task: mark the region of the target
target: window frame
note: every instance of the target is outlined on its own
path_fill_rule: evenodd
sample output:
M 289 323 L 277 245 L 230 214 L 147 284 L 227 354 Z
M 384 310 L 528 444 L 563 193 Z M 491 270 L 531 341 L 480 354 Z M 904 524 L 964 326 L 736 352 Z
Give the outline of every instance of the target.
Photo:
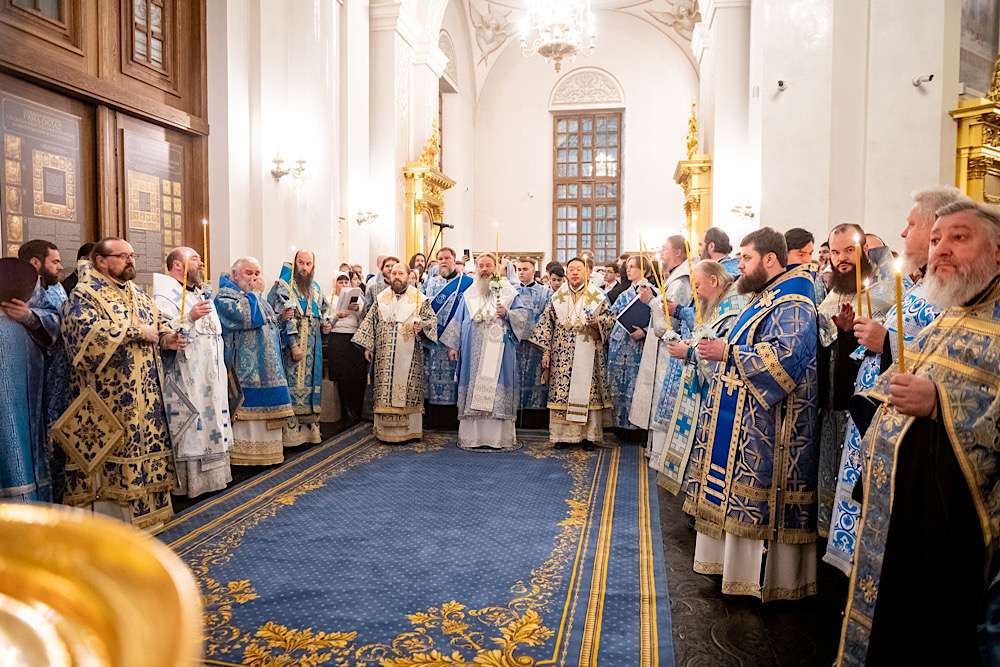
M 624 109 L 592 109 L 587 110 L 560 111 L 552 113 L 552 186 L 551 255 L 554 260 L 564 262 L 576 255 L 589 252 L 598 264 L 616 260 L 622 248 L 622 181 L 624 122 Z M 617 150 L 615 176 L 597 176 L 597 149 L 598 121 L 600 117 L 616 119 L 617 123 L 617 145 L 609 147 Z M 569 237 L 571 232 L 559 233 L 560 207 L 568 205 L 576 208 L 576 246 L 573 252 L 559 248 L 560 236 Z M 614 206 L 616 214 L 613 219 L 615 247 L 594 247 L 595 238 L 608 235 L 607 227 L 600 235 L 597 230 L 597 207 Z M 578 150 L 576 176 L 559 176 L 559 164 L 574 164 L 570 162 L 559 163 L 559 150 Z M 559 142 L 559 122 L 564 121 L 577 121 L 577 145 L 560 147 Z M 583 166 L 586 162 L 582 159 L 584 150 L 593 150 L 589 163 L 594 165 L 590 176 L 582 176 Z M 583 232 L 583 210 L 585 206 L 591 206 L 590 232 Z M 613 185 L 615 194 L 610 196 L 597 197 L 598 185 Z M 575 197 L 559 198 L 560 186 L 576 187 Z M 583 131 L 583 121 L 589 118 L 593 122 L 590 132 Z M 590 197 L 583 197 L 585 184 L 591 186 Z M 590 146 L 586 146 L 583 138 L 585 134 L 592 137 Z M 602 217 L 601 222 L 607 223 L 607 219 Z

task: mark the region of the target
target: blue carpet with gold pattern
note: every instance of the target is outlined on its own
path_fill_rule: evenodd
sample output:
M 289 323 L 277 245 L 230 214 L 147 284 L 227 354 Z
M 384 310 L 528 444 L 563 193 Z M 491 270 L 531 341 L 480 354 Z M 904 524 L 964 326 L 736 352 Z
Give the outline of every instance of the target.
M 484 665 L 488 666 L 573 665 L 645 666 L 673 664 L 669 608 L 656 493 L 640 447 L 626 446 L 589 451 L 552 449 L 541 432 L 518 433 L 524 447 L 517 452 L 484 454 L 457 449 L 454 433 L 428 433 L 418 445 L 382 446 L 371 437 L 369 425 L 360 425 L 274 469 L 247 481 L 178 515 L 159 536 L 192 568 L 202 588 L 205 604 L 205 663 L 215 665 Z

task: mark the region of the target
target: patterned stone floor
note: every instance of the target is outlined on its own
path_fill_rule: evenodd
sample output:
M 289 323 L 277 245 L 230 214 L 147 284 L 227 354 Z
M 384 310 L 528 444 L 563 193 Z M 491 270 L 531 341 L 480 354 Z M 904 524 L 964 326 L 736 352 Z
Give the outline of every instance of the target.
M 659 495 L 662 536 L 668 573 L 676 663 L 678 667 L 733 667 L 774 665 L 789 666 L 829 665 L 833 663 L 840 631 L 841 613 L 847 590 L 847 579 L 837 571 L 821 563 L 819 567 L 819 596 L 803 601 L 770 603 L 765 606 L 752 599 L 723 596 L 720 591 L 720 578 L 696 574 L 691 567 L 694 550 L 694 533 L 681 509 L 681 499 L 660 490 Z M 233 468 L 234 484 L 246 480 L 269 468 L 252 466 Z M 329 438 L 344 429 L 341 424 L 322 424 L 323 438 Z M 197 501 L 174 496 L 174 508 L 178 513 Z M 307 448 L 286 449 L 286 460 Z
M 720 592 L 721 577 L 701 575 L 693 571 L 694 533 L 681 509 L 681 499 L 661 490 L 659 494 L 662 535 L 668 572 L 668 586 L 671 603 L 676 663 L 678 667 L 776 665 L 829 665 L 833 663 L 839 638 L 841 615 L 847 590 L 847 578 L 821 562 L 818 573 L 820 595 L 799 602 L 774 602 L 764 605 L 751 598 L 724 596 Z

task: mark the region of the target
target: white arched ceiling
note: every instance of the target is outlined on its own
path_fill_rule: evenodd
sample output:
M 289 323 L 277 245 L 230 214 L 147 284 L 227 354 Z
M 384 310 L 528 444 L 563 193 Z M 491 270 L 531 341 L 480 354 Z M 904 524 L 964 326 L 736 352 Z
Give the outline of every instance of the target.
M 464 3 L 474 48 L 477 96 L 481 91 L 490 72 L 503 50 L 520 43 L 520 24 L 525 12 L 522 0 L 454 0 Z M 597 49 L 601 49 L 601 14 L 609 12 L 629 15 L 654 27 L 681 49 L 697 77 L 697 68 L 691 46 L 691 40 L 694 26 L 700 19 L 697 0 L 592 0 L 591 4 L 597 19 Z

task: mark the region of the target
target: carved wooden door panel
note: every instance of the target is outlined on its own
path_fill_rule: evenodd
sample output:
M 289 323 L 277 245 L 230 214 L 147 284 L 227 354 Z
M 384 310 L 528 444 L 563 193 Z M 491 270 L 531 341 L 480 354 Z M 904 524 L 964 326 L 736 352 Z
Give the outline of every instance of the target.
M 25 241 L 36 238 L 51 240 L 60 248 L 67 271 L 72 270 L 77 249 L 84 242 L 94 240 L 99 234 L 96 218 L 95 177 L 96 166 L 94 110 L 92 106 L 0 73 L 0 131 L 3 155 L 3 182 L 0 191 L 0 230 L 3 256 L 16 256 L 18 247 Z
M 184 245 L 192 247 L 204 254 L 202 221 L 207 215 L 207 185 L 202 166 L 200 138 L 158 126 L 118 112 L 116 118 L 117 135 L 118 203 L 124 236 L 129 240 L 138 256 L 136 263 L 137 282 L 150 286 L 153 272 L 163 272 L 165 255 L 175 247 Z

